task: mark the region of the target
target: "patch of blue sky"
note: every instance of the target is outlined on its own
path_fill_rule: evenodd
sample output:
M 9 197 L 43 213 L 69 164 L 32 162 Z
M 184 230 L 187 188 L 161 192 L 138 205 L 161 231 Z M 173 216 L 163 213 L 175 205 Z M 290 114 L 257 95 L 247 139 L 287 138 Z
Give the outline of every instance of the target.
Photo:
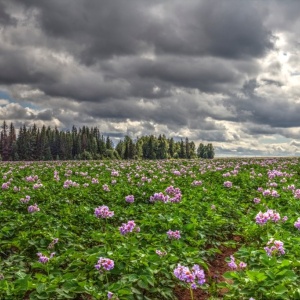
M 29 102 L 25 101 L 22 100 L 22 102 L 18 101 L 18 102 L 21 106 L 25 108 L 29 108 L 34 110 L 38 110 L 39 108 L 38 106 Z
M 5 99 L 10 101 L 13 102 L 15 101 L 12 101 L 12 99 L 9 94 L 1 90 L 0 91 L 0 99 Z
M 19 101 L 18 101 L 14 99 L 6 92 L 2 90 L 0 90 L 0 99 L 4 99 L 9 101 L 11 103 L 18 103 L 20 105 L 25 108 L 30 108 L 36 110 L 40 108 L 36 105 L 32 104 L 32 103 L 25 100 Z
M 263 144 L 271 144 L 284 143 L 288 143 L 292 141 L 292 139 L 291 138 L 287 138 L 283 136 L 276 134 L 271 137 L 269 138 L 260 138 L 259 141 Z

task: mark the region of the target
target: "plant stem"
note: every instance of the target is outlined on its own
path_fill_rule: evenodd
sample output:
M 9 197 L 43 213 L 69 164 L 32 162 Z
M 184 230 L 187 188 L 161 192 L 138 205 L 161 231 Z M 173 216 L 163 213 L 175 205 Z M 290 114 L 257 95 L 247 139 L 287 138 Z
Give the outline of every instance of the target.
M 193 293 L 193 291 L 190 285 L 190 290 L 191 300 L 194 300 Z
M 129 245 L 128 249 L 129 251 L 127 252 L 129 252 L 128 267 L 128 274 L 129 272 L 130 265 L 131 259 L 131 239 L 130 241 L 129 237 L 127 241 Z
M 107 219 L 105 217 L 104 225 L 104 229 L 103 230 L 105 231 L 103 231 L 105 234 L 106 228 Z

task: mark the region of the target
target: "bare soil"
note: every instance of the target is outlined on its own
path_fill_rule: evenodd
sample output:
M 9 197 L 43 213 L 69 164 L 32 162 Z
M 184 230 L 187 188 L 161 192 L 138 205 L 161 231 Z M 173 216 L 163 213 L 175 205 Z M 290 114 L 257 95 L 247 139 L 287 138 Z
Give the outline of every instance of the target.
M 226 280 L 221 276 L 226 272 L 230 270 L 225 259 L 236 252 L 237 250 L 232 248 L 228 248 L 223 246 L 220 249 L 221 253 L 216 255 L 213 260 L 209 265 L 209 269 L 206 274 L 206 278 L 207 282 L 211 283 L 213 282 L 218 283 Z M 191 300 L 190 290 L 178 286 L 175 289 L 175 294 L 179 300 Z M 208 292 L 199 288 L 193 291 L 194 295 L 194 300 L 207 300 L 211 296 Z M 227 291 L 226 289 L 222 289 L 217 291 L 217 295 L 213 295 L 223 300 L 223 297 Z

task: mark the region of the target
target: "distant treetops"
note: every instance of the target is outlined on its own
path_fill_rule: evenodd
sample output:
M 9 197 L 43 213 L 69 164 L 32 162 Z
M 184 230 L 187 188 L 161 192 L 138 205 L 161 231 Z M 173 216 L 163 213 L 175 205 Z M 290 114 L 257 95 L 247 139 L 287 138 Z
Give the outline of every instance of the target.
M 60 130 L 56 127 L 52 128 L 43 126 L 40 130 L 35 124 L 31 127 L 21 126 L 18 135 L 12 122 L 9 126 L 4 121 L 1 127 L 0 138 L 0 160 L 7 161 L 15 161 L 24 160 L 28 161 L 41 160 L 81 160 L 104 159 L 168 159 L 173 158 L 190 159 L 198 157 L 210 159 L 214 158 L 214 149 L 211 143 L 205 145 L 201 142 L 196 150 L 196 144 L 187 138 L 176 141 L 172 138 L 167 138 L 164 134 L 157 137 L 153 135 L 139 137 L 134 140 L 127 135 L 114 146 L 109 136 L 105 137 L 102 135 L 97 127 L 90 127 L 84 126 L 81 128 L 72 127 L 71 131 L 66 131 Z

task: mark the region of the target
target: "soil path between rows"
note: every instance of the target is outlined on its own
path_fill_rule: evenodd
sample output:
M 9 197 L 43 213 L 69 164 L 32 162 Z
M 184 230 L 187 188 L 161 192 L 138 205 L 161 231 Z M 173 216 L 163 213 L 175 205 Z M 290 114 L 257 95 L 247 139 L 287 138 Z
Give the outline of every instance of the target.
M 213 261 L 209 265 L 209 270 L 206 275 L 206 281 L 210 283 L 214 282 L 218 283 L 226 280 L 221 276 L 226 272 L 230 270 L 225 259 L 234 254 L 238 250 L 235 248 L 228 248 L 223 245 L 220 249 L 221 253 L 216 255 Z M 175 294 L 179 300 L 191 300 L 190 291 L 181 287 L 175 287 Z M 205 300 L 209 299 L 209 297 L 213 295 L 209 295 L 207 291 L 205 291 L 199 288 L 194 291 L 194 300 Z M 222 289 L 217 291 L 217 295 L 213 296 L 223 298 L 227 291 L 226 289 Z

